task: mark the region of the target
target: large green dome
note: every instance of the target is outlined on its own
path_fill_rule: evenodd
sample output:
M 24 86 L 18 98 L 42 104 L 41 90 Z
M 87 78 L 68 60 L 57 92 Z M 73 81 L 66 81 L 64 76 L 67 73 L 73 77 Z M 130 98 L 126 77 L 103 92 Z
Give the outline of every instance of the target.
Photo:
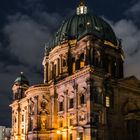
M 53 41 L 50 41 L 48 45 L 49 45 L 48 48 L 52 48 L 68 40 L 72 40 L 74 39 L 78 40 L 85 36 L 89 34 L 90 35 L 96 36 L 98 38 L 111 43 L 116 46 L 117 44 L 117 40 L 116 36 L 111 27 L 105 20 L 100 17 L 94 15 L 87 12 L 87 8 L 84 3 L 84 1 L 81 1 L 80 5 L 77 8 L 77 14 L 74 15 L 67 19 L 63 21 L 60 27 L 56 33 L 53 39 Z
M 97 16 L 86 13 L 88 14 L 75 15 L 69 18 L 64 21 L 56 34 L 55 43 L 61 42 L 64 39 L 79 39 L 88 34 L 92 34 L 98 37 L 107 41 L 109 41 L 115 45 L 116 45 L 117 41 L 116 37 L 112 29 L 108 23 L 101 18 Z

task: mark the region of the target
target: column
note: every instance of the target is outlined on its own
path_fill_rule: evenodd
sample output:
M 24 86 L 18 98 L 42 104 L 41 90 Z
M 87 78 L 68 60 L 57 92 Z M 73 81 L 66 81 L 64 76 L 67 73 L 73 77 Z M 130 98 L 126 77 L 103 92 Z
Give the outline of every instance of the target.
M 62 55 L 60 55 L 60 69 L 59 67 L 60 71 L 60 74 L 62 74 Z
M 48 81 L 48 62 L 46 62 L 46 64 L 44 66 L 44 83 L 47 83 Z
M 51 77 L 50 73 L 51 65 L 52 64 L 48 63 L 48 81 L 50 81 Z

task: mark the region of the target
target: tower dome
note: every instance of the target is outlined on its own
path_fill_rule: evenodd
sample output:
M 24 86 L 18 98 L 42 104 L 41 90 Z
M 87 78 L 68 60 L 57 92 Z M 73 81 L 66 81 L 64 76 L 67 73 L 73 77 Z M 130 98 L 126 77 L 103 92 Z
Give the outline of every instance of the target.
M 14 82 L 15 83 L 21 84 L 25 84 L 29 85 L 29 81 L 28 80 L 23 73 L 22 71 L 19 76 L 18 76 Z
M 14 84 L 12 88 L 13 94 L 13 100 L 18 100 L 23 98 L 27 95 L 25 95 L 25 91 L 29 88 L 29 82 L 25 76 L 24 75 L 22 71 L 19 76 L 18 76 L 14 82 Z

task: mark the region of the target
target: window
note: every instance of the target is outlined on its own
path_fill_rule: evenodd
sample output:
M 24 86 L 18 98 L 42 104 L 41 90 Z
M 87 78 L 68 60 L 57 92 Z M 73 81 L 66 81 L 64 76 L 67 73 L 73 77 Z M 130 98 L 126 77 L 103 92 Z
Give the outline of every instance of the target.
M 24 120 L 24 115 L 22 115 L 22 123 Z
M 111 71 L 111 75 L 115 77 L 116 75 L 116 62 L 114 61 L 112 62 Z
M 74 99 L 72 97 L 69 102 L 69 108 L 73 108 L 74 106 Z
M 57 73 L 56 63 L 54 66 L 54 79 L 56 77 Z
M 98 127 L 99 123 L 100 123 L 99 120 L 99 114 L 95 112 L 94 111 L 93 121 L 93 125 L 97 127 Z
M 79 134 L 79 140 L 83 140 L 83 133 L 81 131 Z
M 57 70 L 57 77 L 60 73 L 60 59 L 58 59 Z
M 57 135 L 57 140 L 62 140 L 62 135 L 60 130 L 58 130 L 57 133 L 58 137 Z M 51 138 L 50 137 L 50 139 L 51 139 Z
M 75 70 L 76 65 L 75 62 L 73 62 L 72 67 L 72 73 L 74 73 L 76 69 Z
M 80 57 L 80 68 L 83 68 L 85 66 L 84 57 L 84 53 L 82 53 Z
M 110 97 L 108 96 L 106 96 L 105 101 L 106 107 L 110 107 Z
M 69 124 L 71 127 L 73 124 L 73 119 L 72 118 L 68 121 L 70 121 Z
M 85 96 L 82 94 L 80 97 L 80 104 L 84 104 L 85 102 Z
M 59 105 L 59 111 L 63 111 L 63 102 L 60 102 Z
M 63 122 L 62 119 L 59 123 L 59 127 L 63 127 Z
M 66 65 L 66 61 L 67 60 L 63 59 L 63 67 L 67 66 Z
M 98 104 L 98 93 L 95 89 L 94 94 L 94 102 Z
M 24 134 L 24 129 L 22 128 L 21 132 L 22 130 L 22 134 Z
M 76 70 L 79 70 L 80 68 L 80 59 L 77 59 L 76 62 Z
M 69 136 L 69 140 L 72 140 L 72 132 Z
M 14 120 L 16 124 L 17 120 L 15 116 L 15 120 Z

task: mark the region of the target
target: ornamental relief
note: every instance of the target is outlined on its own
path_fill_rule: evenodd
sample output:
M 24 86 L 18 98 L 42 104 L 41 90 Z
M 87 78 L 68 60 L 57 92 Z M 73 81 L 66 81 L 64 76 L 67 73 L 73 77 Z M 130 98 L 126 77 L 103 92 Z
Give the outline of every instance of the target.
M 60 94 L 62 95 L 58 95 L 58 99 L 57 97 L 58 102 L 63 102 L 64 100 L 64 95 Z
M 74 91 L 68 91 L 68 97 L 71 99 L 75 97 Z
M 48 119 L 46 115 L 46 112 L 42 112 L 44 113 L 40 115 L 40 126 L 41 130 L 45 130 L 47 128 L 48 124 Z
M 32 98 L 31 100 L 30 98 L 29 103 L 29 113 L 30 115 L 34 115 L 35 111 L 35 103 Z
M 72 120 L 72 124 L 70 125 L 73 125 L 77 123 L 76 116 L 76 112 L 70 112 L 70 119 Z
M 138 102 L 134 99 L 130 97 L 130 98 L 127 99 L 123 105 L 122 110 L 123 114 L 126 115 L 133 112 L 134 113 L 138 110 L 140 109 L 138 105 Z
M 82 109 L 78 112 L 79 116 L 78 114 L 79 124 L 84 125 L 87 123 L 87 111 L 84 109 Z
M 81 87 L 79 91 L 77 92 L 79 92 L 79 96 L 84 95 L 88 94 L 87 93 L 87 88 L 85 87 Z
M 59 120 L 63 120 L 64 118 L 64 114 L 58 114 L 58 116 L 57 116 Z
M 58 98 L 56 99 L 60 102 L 63 102 L 64 100 L 65 95 L 66 95 L 70 98 L 74 98 L 75 96 L 74 90 L 72 85 L 69 84 L 63 87 L 64 88 L 57 89 L 58 93 Z
M 48 103 L 49 105 L 49 101 L 45 95 L 42 95 L 41 100 L 39 102 L 39 109 L 40 107 L 39 112 L 40 118 L 39 116 L 40 120 L 39 118 L 40 122 L 40 128 L 43 132 L 44 129 L 45 131 L 46 129 L 49 125 L 49 120 L 48 116 L 50 113 L 48 107 L 49 107 Z

